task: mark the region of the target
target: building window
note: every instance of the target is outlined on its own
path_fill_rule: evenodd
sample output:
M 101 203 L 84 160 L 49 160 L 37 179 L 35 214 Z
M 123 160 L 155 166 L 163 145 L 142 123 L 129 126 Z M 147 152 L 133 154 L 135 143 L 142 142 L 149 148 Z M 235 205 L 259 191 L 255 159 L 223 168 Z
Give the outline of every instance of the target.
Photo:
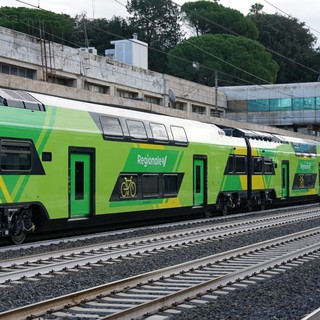
M 9 74 L 21 77 L 32 79 L 32 80 L 36 78 L 36 71 L 34 70 L 29 69 L 20 67 L 19 66 L 15 66 L 2 63 L 0 63 L 0 73 Z
M 89 91 L 92 92 L 104 94 L 110 94 L 110 87 L 106 86 L 104 86 L 88 82 L 86 82 L 84 86 L 84 89 Z
M 176 102 L 170 102 L 170 107 L 174 109 L 186 111 L 187 107 L 187 104 L 179 101 L 174 101 Z
M 196 105 L 192 105 L 192 112 L 195 113 L 203 115 L 207 114 L 206 113 L 206 108 L 202 106 Z
M 65 86 L 70 87 L 76 87 L 76 80 L 74 79 L 67 78 L 56 76 L 58 75 L 50 74 L 52 75 L 48 75 L 47 80 L 48 82 Z
M 158 105 L 161 105 L 162 104 L 162 100 L 161 98 L 147 95 L 144 95 L 144 99 L 146 102 Z
M 117 89 L 117 96 L 128 99 L 138 99 L 138 94 L 137 92 L 127 91 L 119 89 Z

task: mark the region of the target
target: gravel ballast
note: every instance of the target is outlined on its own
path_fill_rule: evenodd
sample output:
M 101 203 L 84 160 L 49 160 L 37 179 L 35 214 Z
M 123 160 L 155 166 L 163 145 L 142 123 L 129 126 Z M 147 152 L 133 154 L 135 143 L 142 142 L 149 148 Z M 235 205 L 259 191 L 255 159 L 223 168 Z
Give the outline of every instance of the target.
M 320 218 L 309 221 L 300 222 L 285 226 L 258 231 L 206 243 L 148 256 L 144 256 L 140 259 L 128 260 L 87 270 L 60 275 L 38 281 L 28 282 L 1 288 L 0 303 L 0 312 L 10 309 L 48 299 L 121 279 L 145 272 L 151 271 L 187 261 L 192 260 L 224 251 L 307 229 L 320 226 Z M 278 319 L 298 319 L 320 306 L 320 277 L 317 271 L 320 267 L 320 259 L 316 259 L 290 270 L 273 278 L 260 282 L 256 285 L 251 285 L 245 289 L 239 289 L 212 302 L 203 306 L 192 309 L 173 318 L 174 319 Z

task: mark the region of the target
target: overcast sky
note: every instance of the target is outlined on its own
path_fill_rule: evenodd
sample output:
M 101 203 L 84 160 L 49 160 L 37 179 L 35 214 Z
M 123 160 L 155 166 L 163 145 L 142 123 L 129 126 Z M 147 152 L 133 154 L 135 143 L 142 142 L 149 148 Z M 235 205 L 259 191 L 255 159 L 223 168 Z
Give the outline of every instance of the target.
M 31 8 L 28 4 L 39 6 L 44 9 L 53 11 L 57 13 L 66 13 L 73 17 L 77 14 L 85 12 L 88 18 L 105 18 L 109 19 L 114 15 L 118 15 L 124 18 L 128 16 L 125 7 L 127 0 L 20 0 L 0 0 L 0 6 L 25 6 Z M 267 13 L 274 13 L 278 12 L 283 15 L 288 14 L 296 18 L 300 21 L 305 23 L 310 29 L 313 34 L 319 39 L 320 37 L 320 4 L 319 0 L 245 0 L 220 0 L 220 4 L 241 11 L 245 16 L 249 11 L 251 5 L 257 2 L 264 5 L 263 11 Z M 184 2 L 190 2 L 183 0 L 172 0 L 181 6 Z

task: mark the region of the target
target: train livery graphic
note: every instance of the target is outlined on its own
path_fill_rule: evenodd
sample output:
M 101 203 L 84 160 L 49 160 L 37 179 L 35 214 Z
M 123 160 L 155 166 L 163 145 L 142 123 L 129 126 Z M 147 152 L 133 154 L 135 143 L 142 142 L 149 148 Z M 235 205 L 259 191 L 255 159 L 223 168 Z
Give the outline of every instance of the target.
M 209 215 L 215 212 L 225 214 L 234 209 L 264 208 L 272 203 L 290 203 L 296 201 L 319 201 L 319 144 L 315 141 L 233 128 L 221 129 L 215 125 L 133 110 L 72 100 L 18 90 L 0 89 L 0 236 L 9 238 L 15 243 L 23 242 L 27 233 L 33 231 L 39 232 L 110 225 L 170 216 L 185 216 L 198 213 Z

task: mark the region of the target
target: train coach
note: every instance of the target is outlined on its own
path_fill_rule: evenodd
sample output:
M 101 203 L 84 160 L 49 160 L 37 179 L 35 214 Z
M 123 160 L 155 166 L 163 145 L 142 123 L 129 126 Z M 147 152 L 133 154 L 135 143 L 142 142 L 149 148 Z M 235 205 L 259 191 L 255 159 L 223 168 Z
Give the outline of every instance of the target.
M 226 214 L 231 210 L 238 209 L 250 210 L 255 207 L 263 208 L 272 203 L 299 201 L 317 201 L 319 194 L 319 145 L 313 141 L 233 128 L 221 129 L 215 125 L 144 112 L 60 98 L 52 96 L 0 88 L 0 237 L 8 237 L 15 243 L 23 242 L 27 233 L 84 228 L 134 222 L 170 216 L 185 216 L 198 213 L 210 215 L 216 212 Z

